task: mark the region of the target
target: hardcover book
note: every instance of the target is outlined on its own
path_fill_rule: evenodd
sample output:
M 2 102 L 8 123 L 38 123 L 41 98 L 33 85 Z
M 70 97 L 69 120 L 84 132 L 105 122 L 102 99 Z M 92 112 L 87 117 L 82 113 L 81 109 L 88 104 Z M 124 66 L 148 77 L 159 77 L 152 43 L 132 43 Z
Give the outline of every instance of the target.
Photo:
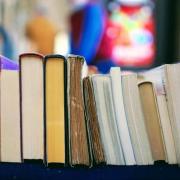
M 67 99 L 66 90 L 66 61 L 64 57 L 60 55 L 47 55 L 49 56 L 45 56 L 45 66 L 44 70 L 45 76 L 45 88 L 44 86 L 45 94 L 45 104 L 46 138 L 46 160 L 48 164 L 53 163 L 58 163 L 65 164 L 67 161 L 67 155 L 68 157 L 67 150 L 68 139 L 67 126 L 67 110 L 66 97 Z
M 22 54 L 19 56 L 20 74 L 20 83 L 21 105 L 21 109 L 22 131 L 22 136 L 23 142 L 22 140 L 23 148 L 23 159 L 26 160 L 44 160 L 44 74 L 43 70 L 44 64 L 44 59 L 42 55 L 31 53 L 25 53 L 27 54 Z

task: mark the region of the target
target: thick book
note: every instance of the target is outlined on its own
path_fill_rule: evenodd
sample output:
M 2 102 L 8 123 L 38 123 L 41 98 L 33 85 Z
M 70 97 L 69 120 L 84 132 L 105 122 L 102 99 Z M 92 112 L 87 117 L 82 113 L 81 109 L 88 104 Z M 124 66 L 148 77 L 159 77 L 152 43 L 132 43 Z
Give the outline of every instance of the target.
M 49 56 L 45 56 L 45 65 L 44 69 L 45 79 L 45 114 L 46 144 L 46 160 L 47 164 L 57 163 L 64 164 L 67 162 L 67 148 L 68 140 L 67 135 L 68 137 L 67 130 L 67 116 L 66 97 L 67 99 L 66 90 L 66 61 L 64 57 L 60 55 L 47 55 Z
M 20 79 L 21 107 L 20 111 L 21 109 L 22 133 L 23 155 L 23 159 L 26 160 L 44 160 L 44 74 L 43 70 L 44 64 L 44 57 L 41 55 L 32 53 L 28 53 L 26 54 L 22 54 L 19 56 L 20 74 Z
M 69 162 L 71 166 L 78 165 L 76 166 L 81 165 L 90 166 L 91 164 L 91 152 L 89 144 L 89 141 L 85 116 L 84 109 L 83 89 L 82 78 L 82 73 L 84 61 L 84 58 L 79 56 L 70 55 L 68 58 L 67 63 L 68 76 L 67 81 L 67 87 L 68 109 L 68 113 L 69 135 Z
M 109 165 L 124 165 L 125 163 L 121 143 L 118 132 L 118 128 L 117 123 L 115 117 L 115 110 L 113 101 L 112 92 L 111 81 L 109 75 L 96 74 L 91 77 L 93 85 L 93 89 L 94 93 L 97 112 L 98 123 L 99 125 L 102 142 L 105 156 L 106 162 Z
M 3 56 L 0 56 L 0 133 L 1 131 L 0 140 L 0 161 L 3 162 L 20 162 L 22 161 L 21 140 L 21 132 L 20 111 L 20 104 L 19 83 L 19 68 L 18 64 L 14 62 Z
M 153 164 L 154 162 L 152 156 L 150 144 L 148 137 L 147 130 L 145 125 L 145 121 L 143 112 L 141 104 L 140 96 L 138 88 L 138 78 L 136 73 L 129 73 L 127 74 L 122 76 L 122 83 L 123 95 L 125 110 L 127 118 L 127 121 L 129 129 L 132 144 L 135 157 L 137 165 L 144 165 Z
M 87 126 L 90 136 L 90 144 L 91 144 L 93 160 L 94 164 L 96 164 L 105 163 L 106 161 L 104 153 L 100 131 L 100 128 L 98 122 L 97 112 L 94 95 L 91 79 L 91 77 L 89 76 L 83 79 L 84 98 L 85 104 L 85 109 L 87 121 Z
M 162 134 L 162 130 L 160 124 L 160 120 L 156 97 L 154 87 L 152 83 L 152 82 L 145 81 L 138 84 L 142 106 L 145 119 L 145 122 L 150 143 L 151 147 L 152 155 L 154 161 L 162 160 L 166 160 L 166 156 L 165 151 L 164 142 Z

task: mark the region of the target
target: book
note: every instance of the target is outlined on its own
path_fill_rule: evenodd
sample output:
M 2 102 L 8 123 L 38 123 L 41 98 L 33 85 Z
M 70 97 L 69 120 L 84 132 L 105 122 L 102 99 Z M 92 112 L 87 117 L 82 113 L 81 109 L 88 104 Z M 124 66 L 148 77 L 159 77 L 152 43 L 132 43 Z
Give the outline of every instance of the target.
M 159 110 L 160 120 L 162 131 L 162 133 L 164 141 L 166 157 L 166 161 L 170 164 L 175 164 L 177 163 L 177 159 L 176 155 L 175 144 L 172 129 L 170 117 L 168 109 L 167 98 L 167 96 L 164 82 L 162 74 L 162 67 L 158 68 L 156 68 L 149 71 L 143 72 L 138 74 L 139 83 L 141 81 L 149 81 L 153 83 L 155 92 L 156 93 L 158 109 Z
M 156 161 L 163 160 L 170 164 L 180 164 L 180 133 L 179 112 L 180 100 L 179 95 L 180 85 L 180 64 L 164 65 L 160 67 L 143 72 L 135 73 L 122 73 L 119 67 L 111 68 L 110 73 L 105 75 L 101 74 L 96 74 L 83 78 L 86 74 L 86 69 L 84 72 L 84 58 L 80 56 L 70 55 L 67 60 L 62 55 L 50 55 L 43 57 L 42 55 L 31 53 L 27 53 L 19 56 L 19 65 L 0 55 L 0 161 L 5 162 L 21 162 L 24 160 L 42 160 L 49 165 L 58 163 L 63 164 L 68 164 L 72 166 L 77 166 L 81 165 L 90 167 L 102 163 L 110 165 L 147 165 L 152 164 Z
M 115 118 L 114 105 L 112 95 L 112 90 L 110 78 L 108 75 L 104 75 L 99 74 L 91 76 L 93 87 L 94 93 L 97 112 L 98 122 L 100 130 L 101 138 L 103 146 L 106 162 L 107 164 L 112 165 L 123 165 L 125 164 L 124 157 L 122 150 L 121 143 L 118 132 L 118 128 L 117 123 Z
M 162 134 L 162 130 L 160 124 L 160 119 L 159 114 L 156 97 L 154 90 L 154 88 L 152 82 L 145 81 L 138 84 L 142 106 L 145 119 L 145 122 L 150 143 L 151 147 L 152 155 L 154 161 L 163 160 L 165 161 L 166 159 L 165 151 L 164 147 L 164 143 Z
M 66 155 L 67 149 L 66 144 L 68 143 L 67 132 L 67 125 L 66 100 L 67 96 L 66 91 L 66 61 L 64 57 L 60 55 L 47 55 L 49 56 L 45 56 L 45 66 L 44 70 L 45 78 L 45 110 L 46 138 L 46 158 L 47 164 L 53 163 L 57 163 L 66 164 L 67 162 L 67 153 Z
M 22 136 L 23 142 L 22 140 L 23 148 L 23 159 L 26 160 L 44 160 L 44 73 L 43 69 L 44 65 L 44 59 L 42 55 L 32 53 L 28 53 L 26 54 L 22 54 L 19 56 L 20 74 L 20 82 L 21 106 L 20 113 L 21 111 L 22 129 Z
M 22 161 L 21 140 L 21 132 L 20 111 L 20 104 L 19 83 L 19 68 L 18 64 L 9 59 L 5 57 L 0 55 L 0 134 L 1 132 L 0 139 L 0 161 L 3 162 L 20 162 Z
M 122 75 L 122 88 L 124 104 L 126 116 L 132 144 L 135 158 L 137 165 L 142 165 L 153 164 L 154 162 L 152 156 L 149 140 L 146 127 L 145 125 L 145 121 L 141 103 L 139 91 L 137 83 L 138 83 L 138 78 L 136 73 L 129 73 L 125 75 Z
M 69 135 L 69 162 L 71 166 L 78 165 L 92 166 L 91 165 L 91 152 L 89 144 L 89 141 L 85 116 L 84 109 L 83 87 L 82 80 L 82 74 L 83 70 L 84 58 L 80 56 L 69 55 L 67 62 L 68 77 L 67 78 L 67 87 L 68 109 L 68 113 Z
M 161 75 L 161 76 L 166 93 L 166 99 L 168 107 L 168 111 L 170 119 L 174 141 L 175 149 L 176 153 L 177 163 L 180 164 L 180 130 L 179 132 L 180 126 L 179 120 L 180 116 L 180 110 L 179 112 L 180 102 L 179 94 L 180 88 L 180 78 L 179 80 L 180 72 L 180 63 L 176 63 L 178 64 L 169 64 L 159 67 L 160 68 L 156 71 L 160 71 Z
M 104 153 L 104 151 L 101 138 L 100 129 L 98 122 L 97 112 L 94 95 L 91 79 L 91 78 L 92 77 L 88 76 L 83 79 L 84 101 L 85 101 L 85 109 L 87 121 L 87 129 L 89 130 L 90 138 L 90 144 L 91 144 L 93 160 L 95 164 L 105 163 L 106 161 Z
M 119 135 L 120 141 L 121 139 L 122 148 L 125 160 L 125 164 L 128 165 L 132 165 L 136 164 L 135 158 L 132 145 L 129 131 L 128 127 L 127 120 L 124 107 L 124 102 L 123 97 L 122 86 L 121 71 L 119 67 L 112 67 L 110 71 L 110 76 L 112 84 L 113 102 L 114 100 L 115 115 L 118 128 Z

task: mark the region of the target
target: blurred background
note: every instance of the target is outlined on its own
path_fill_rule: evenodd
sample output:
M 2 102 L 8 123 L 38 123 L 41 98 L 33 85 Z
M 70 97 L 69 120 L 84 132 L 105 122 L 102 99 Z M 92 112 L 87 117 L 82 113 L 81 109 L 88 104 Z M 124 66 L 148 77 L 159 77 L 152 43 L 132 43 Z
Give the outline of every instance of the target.
M 162 64 L 178 62 L 180 58 L 180 1 L 176 0 L 86 0 L 22 0 L 0 0 L 0 54 L 8 57 L 13 60 L 18 60 L 18 54 L 25 52 L 37 52 L 45 55 L 55 53 L 64 55 L 71 54 L 76 54 L 84 56 L 88 65 L 90 66 L 91 71 L 99 71 L 103 73 L 108 72 L 111 66 L 120 66 L 124 69 L 133 69 L 137 70 L 151 68 Z

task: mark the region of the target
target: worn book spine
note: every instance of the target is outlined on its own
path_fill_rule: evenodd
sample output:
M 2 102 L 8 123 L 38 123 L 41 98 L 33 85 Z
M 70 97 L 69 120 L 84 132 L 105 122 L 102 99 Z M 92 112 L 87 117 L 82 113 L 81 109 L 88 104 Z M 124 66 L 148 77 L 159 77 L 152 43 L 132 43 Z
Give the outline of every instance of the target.
M 93 158 L 94 164 L 106 163 L 104 162 L 106 162 L 104 154 L 104 152 L 101 139 L 99 126 L 97 116 L 97 111 L 95 103 L 94 95 L 91 80 L 89 76 L 83 79 L 84 98 L 85 104 L 85 108 L 87 120 L 87 127 L 89 131 L 90 137 L 90 142 L 92 149 Z
M 83 165 L 90 166 L 91 164 L 90 156 L 89 143 L 86 126 L 86 123 L 84 111 L 83 89 L 82 82 L 82 70 L 84 62 L 84 58 L 83 58 L 79 56 L 72 56 L 72 55 L 68 57 L 68 102 L 69 108 L 68 112 L 69 126 L 69 146 L 70 160 L 70 164 L 71 166 L 78 165 Z

